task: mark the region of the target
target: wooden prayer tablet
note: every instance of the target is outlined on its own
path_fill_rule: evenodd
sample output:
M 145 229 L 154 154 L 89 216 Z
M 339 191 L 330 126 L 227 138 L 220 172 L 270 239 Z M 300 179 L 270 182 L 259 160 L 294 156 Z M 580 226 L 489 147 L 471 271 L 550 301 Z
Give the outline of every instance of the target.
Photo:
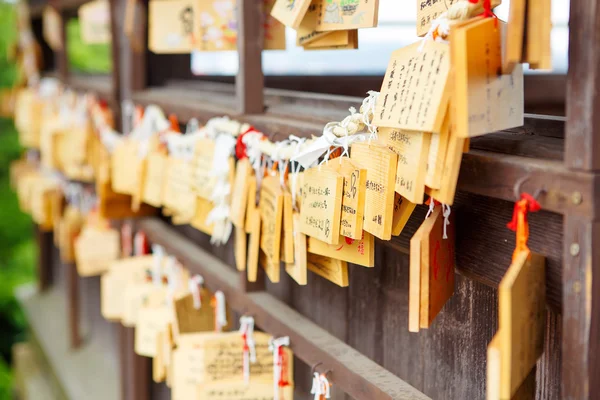
M 393 52 L 384 79 L 380 94 L 377 100 L 373 123 L 379 127 L 385 127 L 422 132 L 440 132 L 450 95 L 449 84 L 449 78 L 451 66 L 450 59 L 450 47 L 448 43 L 429 41 L 420 41 Z
M 363 237 L 357 240 L 341 236 L 338 244 L 334 245 L 328 244 L 311 237 L 308 238 L 308 252 L 321 255 L 367 267 L 373 267 L 375 250 L 374 243 L 374 237 L 369 233 L 363 231 Z
M 241 379 L 236 380 L 197 385 L 197 396 L 192 399 L 203 400 L 265 400 L 274 398 L 274 387 L 273 383 L 264 381 L 252 380 L 247 384 Z M 293 399 L 294 395 L 294 386 L 291 384 L 280 389 L 280 399 Z
M 343 195 L 343 176 L 331 168 L 317 166 L 304 171 L 303 178 L 301 216 L 301 232 L 308 236 L 314 237 L 327 243 L 332 244 L 337 244 L 339 240 L 342 201 Z
M 441 186 L 441 177 L 444 165 L 450 134 L 450 125 L 451 113 L 449 107 L 441 129 L 439 133 L 435 132 L 431 133 L 431 139 L 427 158 L 425 178 L 425 186 L 434 189 L 439 189 Z
M 137 320 L 134 337 L 134 350 L 136 354 L 147 357 L 152 357 L 156 356 L 158 337 L 159 332 L 164 329 L 171 322 L 172 312 L 168 306 L 165 305 L 157 307 L 143 307 L 138 311 Z
M 197 141 L 195 147 L 193 166 L 193 189 L 199 197 L 209 200 L 212 193 L 213 193 L 216 182 L 216 177 L 211 173 L 213 166 L 213 161 L 215 150 L 215 140 L 204 138 Z
M 193 294 L 187 291 L 175 297 L 172 303 L 172 322 L 173 334 L 175 342 L 178 343 L 180 335 L 209 331 L 213 331 L 215 327 L 214 309 L 211 305 L 212 293 L 205 288 L 201 288 L 200 293 L 201 307 L 198 309 L 195 308 Z
M 398 156 L 385 146 L 374 142 L 370 143 L 354 143 L 351 148 L 351 161 L 361 168 L 367 169 L 364 217 L 363 229 L 377 237 L 384 240 L 391 239 L 392 231 L 394 200 L 394 187 Z
M 85 4 L 80 7 L 78 11 L 78 15 L 80 23 L 82 41 L 87 44 L 109 44 L 111 40 L 109 2 L 104 0 L 97 0 Z M 99 16 L 107 16 L 103 18 Z
M 316 30 L 316 26 L 318 19 L 319 8 L 317 2 L 320 0 L 313 0 L 307 10 L 297 30 L 297 46 L 304 46 L 318 39 L 330 34 L 332 32 L 319 32 Z M 347 42 L 343 43 L 335 43 L 338 45 L 347 44 Z M 344 39 L 342 36 L 342 42 Z
M 236 10 L 236 0 L 202 0 L 198 6 L 198 21 L 195 32 L 195 50 L 202 51 L 225 51 L 236 50 L 237 46 L 237 30 L 238 26 Z M 266 50 L 281 50 L 285 49 L 285 26 L 270 15 L 276 0 L 266 0 L 263 2 L 264 22 L 264 43 L 263 48 Z
M 178 222 L 183 224 L 191 222 L 196 212 L 196 203 L 197 195 L 192 190 L 192 182 L 194 181 L 193 166 L 191 162 L 186 160 L 181 159 L 170 156 L 168 160 L 167 178 L 163 200 L 164 205 L 173 211 L 178 218 Z
M 347 262 L 340 260 L 315 254 L 308 253 L 307 263 L 308 270 L 309 270 L 341 287 L 347 287 L 349 283 L 348 278 L 348 269 Z
M 416 204 L 410 202 L 397 193 L 395 193 L 394 206 L 394 210 L 392 226 L 392 235 L 396 236 L 400 235 L 405 226 L 413 212 L 416 207 Z
M 527 7 L 525 21 L 527 30 L 525 48 L 525 58 L 523 61 L 529 63 L 530 69 L 551 70 L 552 68 L 551 39 L 552 22 L 551 19 L 551 0 L 527 0 Z
M 441 180 L 440 189 L 431 189 L 428 194 L 435 199 L 444 204 L 449 205 L 453 204 L 463 152 L 466 139 L 456 137 L 451 134 L 449 140 L 447 152 L 444 163 Z
M 110 170 L 112 174 L 111 177 L 112 188 L 114 192 L 122 194 L 127 194 L 131 195 L 133 191 L 137 177 L 135 171 L 131 167 L 131 162 L 133 159 L 138 157 L 138 147 L 136 141 L 127 139 L 119 142 L 114 151 L 111 158 L 111 166 Z
M 214 228 L 214 223 L 208 223 L 207 219 L 210 212 L 213 208 L 212 202 L 201 197 L 196 197 L 195 212 L 190 222 L 191 226 L 208 235 L 212 235 Z
M 418 332 L 420 327 L 421 290 L 422 254 L 423 247 L 422 242 L 424 237 L 429 235 L 435 222 L 435 215 L 433 214 L 427 217 L 412 237 L 410 241 L 410 249 L 409 268 L 410 272 L 409 281 L 409 315 L 408 319 L 409 323 L 408 332 Z M 439 214 L 442 209 L 438 209 L 433 212 Z
M 246 232 L 249 233 L 249 238 L 247 262 L 247 278 L 249 282 L 256 282 L 257 278 L 259 257 L 261 234 L 261 219 L 260 212 L 255 203 L 255 198 L 256 178 L 252 176 L 249 186 L 248 207 L 246 215 Z
M 75 257 L 78 274 L 85 277 L 99 275 L 108 270 L 110 264 L 120 256 L 120 249 L 119 232 L 113 229 L 102 229 L 86 227 L 76 239 L 74 248 L 75 252 Z
M 166 367 L 164 361 L 165 348 L 163 343 L 164 341 L 165 330 L 163 330 L 158 332 L 157 336 L 156 345 L 155 355 L 152 361 L 152 378 L 154 382 L 159 383 L 165 380 L 166 371 Z
M 356 29 L 376 27 L 378 23 L 379 0 L 369 0 L 365 1 L 357 0 L 316 0 L 319 10 L 316 29 L 319 31 L 327 31 L 347 29 Z
M 309 44 L 303 46 L 304 50 L 349 50 L 358 48 L 358 31 L 356 30 L 344 31 L 336 31 L 328 32 L 326 36 L 322 37 L 310 42 Z
M 275 261 L 269 257 L 264 251 L 260 250 L 259 256 L 258 263 L 264 270 L 267 277 L 272 283 L 278 283 L 280 280 L 280 261 Z
M 341 31 L 330 32 L 323 36 L 312 41 L 308 44 L 304 45 L 305 49 L 313 48 L 341 46 L 346 46 L 349 44 L 352 31 L 345 30 Z
M 280 256 L 280 247 L 282 223 L 283 211 L 283 192 L 280 186 L 279 178 L 274 176 L 268 176 L 262 179 L 261 187 L 259 208 L 261 221 L 260 242 L 260 249 L 264 251 L 266 255 L 271 262 L 279 264 Z
M 502 362 L 501 373 L 501 398 L 511 398 L 528 375 L 543 351 L 544 334 L 546 317 L 545 307 L 546 301 L 545 258 L 538 254 L 523 250 L 514 260 L 499 285 L 499 342 Z
M 509 6 L 509 14 L 507 26 L 506 41 L 504 52 L 502 69 L 504 74 L 510 74 L 517 65 L 522 62 L 525 27 L 525 16 L 527 0 L 511 0 Z
M 450 213 L 450 224 L 446 226 L 447 239 L 442 238 L 445 222 L 441 206 L 438 206 L 429 217 L 434 222 L 428 234 L 426 233 L 421 236 L 421 255 L 420 328 L 429 328 L 432 322 L 454 292 L 455 270 L 455 264 L 454 260 L 455 248 L 454 219 Z
M 181 54 L 190 53 L 194 48 L 195 41 L 194 34 L 197 29 L 196 24 L 198 20 L 195 16 L 198 15 L 198 3 L 188 0 L 151 0 L 148 5 L 148 49 L 153 52 L 159 54 Z
M 247 255 L 247 235 L 245 229 L 242 227 L 238 227 L 234 225 L 234 253 L 237 271 L 246 271 Z
M 499 332 L 497 332 L 492 339 L 487 348 L 486 394 L 486 400 L 500 400 L 500 389 L 501 359 Z
M 252 174 L 248 179 L 248 191 L 246 208 L 245 223 L 244 221 L 246 233 L 251 233 L 252 227 L 248 224 L 253 223 L 254 219 L 259 212 L 257 198 L 257 188 L 256 177 Z
M 379 138 L 391 150 L 398 155 L 398 159 L 395 182 L 395 191 L 413 203 L 420 204 L 423 202 L 424 192 L 424 183 L 426 172 L 426 161 L 428 156 L 431 139 L 431 133 L 402 131 L 394 128 L 379 128 Z
M 293 262 L 285 264 L 285 271 L 300 285 L 307 285 L 307 238 L 300 230 L 300 223 L 301 217 L 298 212 L 294 211 L 292 219 L 293 219 L 294 254 Z
M 142 201 L 155 207 L 161 207 L 163 203 L 163 198 L 166 180 L 165 181 L 168 156 L 158 151 L 153 152 L 150 152 L 147 158 L 145 172 L 145 179 L 142 194 Z
M 283 263 L 292 263 L 294 259 L 294 245 L 293 222 L 293 215 L 292 197 L 287 187 L 283 192 L 283 214 L 281 236 L 280 258 Z
M 283 24 L 297 30 L 299 27 L 311 3 L 311 0 L 296 0 L 292 1 L 288 0 L 276 0 L 271 12 L 271 16 L 278 20 Z
M 43 36 L 48 45 L 55 51 L 61 50 L 63 47 L 63 35 L 61 34 L 63 23 L 61 14 L 52 6 L 44 6 L 42 17 Z
M 238 161 L 236 165 L 234 183 L 232 187 L 230 213 L 230 219 L 234 226 L 244 228 L 247 205 L 249 182 L 249 178 L 252 173 L 252 167 L 247 157 Z
M 501 63 L 500 23 L 495 18 L 479 18 L 473 22 L 452 27 L 451 47 L 454 83 L 452 100 L 453 104 L 454 134 L 459 137 L 471 137 L 520 126 L 524 124 L 524 103 L 522 66 L 516 64 L 509 75 L 500 75 Z
M 347 157 L 340 157 L 330 161 L 325 167 L 333 169 L 344 178 L 342 205 L 341 213 L 340 234 L 351 239 L 361 239 L 363 230 L 363 218 L 365 202 L 367 170 L 356 165 Z

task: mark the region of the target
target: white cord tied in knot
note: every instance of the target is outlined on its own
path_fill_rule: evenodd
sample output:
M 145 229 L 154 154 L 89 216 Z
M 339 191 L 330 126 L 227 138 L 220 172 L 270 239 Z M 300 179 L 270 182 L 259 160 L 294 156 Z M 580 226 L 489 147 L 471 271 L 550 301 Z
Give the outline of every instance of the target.
M 222 291 L 218 291 L 214 294 L 215 302 L 215 330 L 218 332 L 222 332 L 223 327 L 227 326 L 226 307 L 226 302 L 224 293 Z
M 433 212 L 435 208 L 435 202 L 433 198 L 431 196 L 430 198 L 429 209 L 425 217 L 425 219 L 429 218 L 429 217 Z
M 153 257 L 153 261 L 152 280 L 155 286 L 162 286 L 162 261 L 164 257 L 164 251 L 163 247 L 157 244 L 153 244 L 152 247 Z
M 282 367 L 282 363 L 280 358 L 279 351 L 282 346 L 290 346 L 290 340 L 289 336 L 285 336 L 278 338 L 271 338 L 269 341 L 269 349 L 273 354 L 273 371 L 274 395 L 273 400 L 280 400 L 279 383 L 281 379 Z
M 250 316 L 244 316 L 240 318 L 240 327 L 239 331 L 244 341 L 243 346 L 243 374 L 245 383 L 248 384 L 250 381 L 250 363 L 256 363 L 256 350 L 255 343 L 253 335 L 254 331 L 254 318 Z
M 331 386 L 325 374 L 319 374 L 314 371 L 311 391 L 310 393 L 314 395 L 314 400 L 320 400 L 321 396 L 323 396 L 327 399 L 331 398 L 331 393 L 330 388 Z
M 449 217 L 451 213 L 451 207 L 448 205 L 442 204 L 443 215 L 444 219 L 443 228 L 443 239 L 448 239 L 447 232 L 447 226 L 450 224 Z
M 192 295 L 193 301 L 194 309 L 198 310 L 202 307 L 201 300 L 201 288 L 204 282 L 203 276 L 197 274 L 190 278 L 189 283 L 189 289 Z

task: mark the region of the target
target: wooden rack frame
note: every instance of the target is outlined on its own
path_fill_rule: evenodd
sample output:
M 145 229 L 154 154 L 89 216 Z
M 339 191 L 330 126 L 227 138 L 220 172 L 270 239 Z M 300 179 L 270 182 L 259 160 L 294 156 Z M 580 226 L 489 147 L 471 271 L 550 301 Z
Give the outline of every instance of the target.
M 592 399 L 600 397 L 600 364 L 598 360 L 600 317 L 600 191 L 599 186 L 600 148 L 600 42 L 596 33 L 600 28 L 600 9 L 595 0 L 571 1 L 568 73 L 566 77 L 566 117 L 526 116 L 525 126 L 517 131 L 496 133 L 472 140 L 470 152 L 464 155 L 458 186 L 457 204 L 460 227 L 457 255 L 457 271 L 469 279 L 496 288 L 508 266 L 512 247 L 512 234 L 502 228 L 510 216 L 516 182 L 527 176 L 524 191 L 544 190 L 539 199 L 544 211 L 531 218 L 531 247 L 548 257 L 547 290 L 549 307 L 553 314 L 548 323 L 546 350 L 559 345 L 558 361 L 546 360 L 538 365 L 538 377 L 550 377 L 538 391 L 539 398 Z M 238 37 L 239 71 L 234 84 L 229 83 L 174 81 L 163 87 L 147 87 L 151 74 L 147 48 L 133 48 L 123 33 L 123 16 L 126 0 L 111 0 L 114 70 L 111 78 L 82 79 L 69 74 L 65 50 L 55 54 L 58 77 L 76 90 L 95 92 L 110 103 L 118 114 L 121 100 L 130 99 L 141 105 L 156 104 L 185 121 L 193 117 L 203 121 L 215 116 L 227 115 L 252 124 L 276 139 L 292 134 L 305 137 L 322 132 L 323 123 L 343 117 L 348 106 L 360 104 L 357 97 L 294 92 L 278 89 L 266 89 L 261 63 L 261 43 L 253 38 L 262 37 L 260 1 L 238 0 L 239 33 Z M 402 398 L 427 398 L 398 377 L 382 368 L 271 295 L 274 287 L 262 281 L 254 285 L 248 284 L 223 262 L 209 254 L 166 223 L 155 218 L 137 223 L 155 242 L 163 245 L 194 271 L 203 274 L 210 288 L 223 290 L 232 306 L 239 312 L 252 314 L 261 328 L 273 334 L 290 335 L 296 355 L 310 366 L 322 361 L 322 368 L 332 370 L 334 385 L 356 399 Z M 131 354 L 132 333 L 123 327 L 121 334 L 127 381 L 132 388 L 123 388 L 124 399 L 149 398 L 148 361 Z M 419 224 L 415 217 L 401 236 L 389 242 L 380 242 L 392 253 L 407 253 L 409 238 Z M 86 1 L 53 0 L 52 4 L 65 16 Z M 526 99 L 537 99 L 550 92 L 541 86 L 530 88 L 526 81 Z M 135 0 L 138 14 L 145 15 L 148 0 Z M 138 29 L 134 41 L 146 43 L 146 29 Z M 38 18 L 43 6 L 32 7 L 32 18 Z M 560 376 L 560 382 L 552 382 L 552 376 Z

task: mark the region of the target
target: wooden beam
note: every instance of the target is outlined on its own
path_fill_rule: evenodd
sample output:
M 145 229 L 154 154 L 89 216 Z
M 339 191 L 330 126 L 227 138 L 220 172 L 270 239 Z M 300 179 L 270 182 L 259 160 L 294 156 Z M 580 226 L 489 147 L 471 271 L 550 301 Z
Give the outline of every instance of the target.
M 361 354 L 271 295 L 265 292 L 244 293 L 241 287 L 238 273 L 221 261 L 199 247 L 193 242 L 177 232 L 166 223 L 155 218 L 137 220 L 137 228 L 143 230 L 151 242 L 162 245 L 166 252 L 173 255 L 194 273 L 200 273 L 204 277 L 206 285 L 212 291 L 220 290 L 224 292 L 228 303 L 237 313 L 251 315 L 262 330 L 276 336 L 290 336 L 292 349 L 297 357 L 310 366 L 320 363 L 319 371 L 331 370 L 330 376 L 335 386 L 355 399 L 428 399 L 428 397 L 404 381 Z
M 539 201 L 543 209 L 561 214 L 570 213 L 587 216 L 594 219 L 600 217 L 600 211 L 594 201 L 598 179 L 595 175 L 584 171 L 572 171 L 566 168 L 562 162 L 473 150 L 464 155 L 457 188 L 460 190 L 515 202 L 514 187 L 515 183 L 522 178 L 529 177 L 520 189 L 533 193 L 542 188 L 546 191 L 540 195 Z M 292 99 L 284 96 L 274 97 L 268 100 L 273 103 L 263 115 L 235 115 L 231 107 L 233 103 L 231 95 L 222 92 L 210 94 L 212 102 L 191 97 L 190 93 L 180 89 L 152 89 L 137 93 L 132 97 L 135 103 L 145 105 L 156 104 L 168 113 L 174 112 L 182 122 L 197 117 L 202 123 L 213 117 L 226 115 L 251 124 L 268 135 L 273 140 L 283 140 L 291 134 L 301 137 L 308 137 L 321 134 L 324 124 L 323 120 L 289 114 L 289 108 L 295 106 L 296 112 L 307 111 L 306 102 L 312 99 L 318 100 L 322 105 L 351 100 L 356 98 L 346 98 L 337 102 L 325 96 L 304 94 L 303 98 Z M 551 120 L 545 119 L 543 124 L 549 124 Z M 563 124 L 559 118 L 556 123 Z M 320 115 L 324 114 L 321 108 Z M 336 120 L 334 115 L 331 120 Z
M 238 0 L 237 7 L 237 14 L 238 28 L 237 43 L 239 63 L 239 67 L 236 79 L 236 87 L 237 109 L 237 114 L 261 114 L 264 110 L 264 78 L 262 70 L 262 61 L 261 56 L 264 39 L 264 24 L 263 1 L 249 0 Z
M 600 30 L 600 4 L 595 0 L 571 0 L 569 27 L 569 65 L 567 81 L 566 104 L 567 117 L 566 130 L 566 165 L 571 168 L 585 170 L 600 170 L 600 113 L 598 113 L 600 106 L 600 41 L 596 33 Z

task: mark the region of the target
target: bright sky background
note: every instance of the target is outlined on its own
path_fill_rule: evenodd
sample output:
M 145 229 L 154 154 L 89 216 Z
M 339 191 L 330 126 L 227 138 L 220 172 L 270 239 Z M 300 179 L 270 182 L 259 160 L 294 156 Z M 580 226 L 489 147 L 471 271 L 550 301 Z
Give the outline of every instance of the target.
M 287 51 L 263 51 L 263 70 L 266 75 L 347 75 L 367 74 L 371 75 L 384 74 L 391 52 L 420 39 L 415 35 L 416 13 L 416 0 L 380 0 L 379 27 L 359 30 L 359 50 L 306 51 L 295 45 L 296 35 L 294 30 L 288 28 L 286 32 Z M 553 25 L 552 38 L 553 73 L 567 73 L 569 0 L 552 0 L 552 13 Z M 237 53 L 233 52 L 207 53 L 205 52 L 192 55 L 192 72 L 199 74 L 215 74 L 232 75 L 237 73 Z M 509 1 L 505 0 L 495 11 L 501 20 L 507 20 Z

